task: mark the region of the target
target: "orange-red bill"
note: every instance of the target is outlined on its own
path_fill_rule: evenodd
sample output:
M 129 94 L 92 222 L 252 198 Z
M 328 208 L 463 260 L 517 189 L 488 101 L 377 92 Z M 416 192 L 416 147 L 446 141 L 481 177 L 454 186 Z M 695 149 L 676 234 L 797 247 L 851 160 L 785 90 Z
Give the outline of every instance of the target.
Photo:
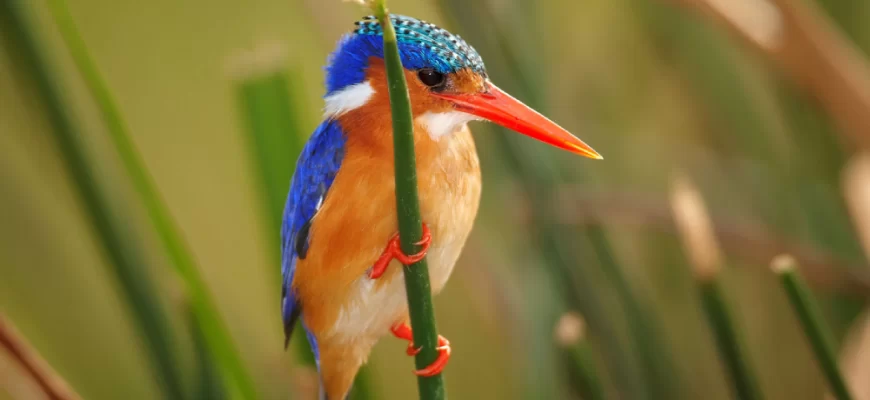
M 484 93 L 461 94 L 433 93 L 433 95 L 451 101 L 458 110 L 472 114 L 554 146 L 583 156 L 595 159 L 604 158 L 581 140 L 547 118 L 495 86 L 489 83 L 489 91 Z

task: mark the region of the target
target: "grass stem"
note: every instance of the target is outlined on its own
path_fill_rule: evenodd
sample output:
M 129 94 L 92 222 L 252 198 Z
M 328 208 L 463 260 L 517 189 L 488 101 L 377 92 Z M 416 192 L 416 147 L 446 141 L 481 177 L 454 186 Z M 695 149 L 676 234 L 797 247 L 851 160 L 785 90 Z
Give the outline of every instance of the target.
M 224 377 L 244 399 L 254 399 L 258 397 L 253 383 L 221 318 L 193 257 L 165 203 L 161 197 L 143 161 L 130 137 L 127 126 L 107 84 L 89 53 L 64 0 L 50 0 L 49 4 L 51 12 L 72 57 L 91 94 L 97 103 L 116 149 L 130 178 L 173 265 L 186 286 L 186 294 L 190 299 L 194 317 L 206 340 L 206 344 L 214 356 Z
M 124 228 L 125 222 L 118 219 L 110 212 L 109 202 L 94 178 L 94 167 L 88 160 L 81 136 L 64 107 L 60 94 L 62 90 L 51 73 L 51 68 L 40 51 L 25 10 L 26 1 L 4 0 L 0 2 L 0 25 L 5 35 L 10 35 L 13 55 L 20 57 L 16 65 L 23 75 L 29 74 L 48 117 L 53 138 L 58 147 L 64 167 L 69 173 L 89 224 L 105 252 L 110 274 L 117 280 L 119 296 L 129 305 L 138 330 L 145 342 L 145 348 L 152 363 L 152 369 L 167 399 L 185 399 L 176 350 L 168 319 L 156 298 L 158 291 L 147 273 L 140 250 L 131 239 Z
M 852 397 L 838 366 L 836 353 L 832 337 L 823 320 L 820 312 L 806 284 L 796 270 L 796 262 L 793 257 L 782 255 L 773 260 L 771 267 L 778 276 L 795 311 L 816 358 L 827 380 L 834 397 L 839 400 L 851 400 Z

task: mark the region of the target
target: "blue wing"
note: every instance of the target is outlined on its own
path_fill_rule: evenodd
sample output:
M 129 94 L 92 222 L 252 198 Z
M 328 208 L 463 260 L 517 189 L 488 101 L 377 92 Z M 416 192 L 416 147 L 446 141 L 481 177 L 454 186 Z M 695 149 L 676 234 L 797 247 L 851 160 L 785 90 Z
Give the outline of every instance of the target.
M 296 322 L 302 311 L 302 306 L 291 289 L 297 260 L 306 258 L 308 247 L 308 233 L 314 218 L 337 174 L 345 152 L 345 136 L 337 122 L 331 119 L 323 122 L 315 131 L 304 148 L 297 162 L 284 212 L 281 235 L 282 239 L 282 312 L 285 335 L 285 348 L 289 341 Z M 319 359 L 317 347 L 313 337 L 308 335 L 316 359 Z

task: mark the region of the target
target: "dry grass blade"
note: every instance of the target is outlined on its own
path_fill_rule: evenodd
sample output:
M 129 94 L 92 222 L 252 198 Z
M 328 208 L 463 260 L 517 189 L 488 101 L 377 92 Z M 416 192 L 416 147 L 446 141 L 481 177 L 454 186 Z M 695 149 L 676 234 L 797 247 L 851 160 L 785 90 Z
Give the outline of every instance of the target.
M 690 179 L 682 174 L 677 174 L 673 180 L 671 195 L 671 203 L 675 221 L 690 262 L 694 270 L 701 302 L 720 354 L 731 383 L 734 396 L 741 399 L 763 399 L 751 361 L 745 352 L 739 328 L 732 317 L 718 276 L 723 264 L 718 244 L 702 196 Z
M 719 267 L 722 263 L 722 259 L 712 223 L 700 193 L 687 177 L 680 174 L 674 178 L 673 189 L 671 195 L 671 205 L 677 228 L 684 246 L 688 253 L 688 257 L 698 279 L 704 281 L 713 279 L 718 272 Z
M 843 181 L 844 195 L 861 244 L 867 257 L 870 258 L 870 153 L 863 153 L 856 156 L 849 164 L 845 170 L 843 176 Z
M 705 15 L 721 23 L 736 35 L 780 65 L 793 79 L 820 100 L 823 106 L 850 140 L 865 147 L 870 147 L 870 68 L 852 44 L 807 1 L 784 0 L 674 0 L 680 3 L 697 8 Z
M 847 334 L 840 352 L 840 359 L 839 364 L 845 379 L 854 399 L 859 400 L 870 400 L 870 382 L 867 378 L 870 374 L 870 312 L 866 311 L 863 314 L 858 316 Z M 833 398 L 830 394 L 827 398 Z
M 866 265 L 854 265 L 816 246 L 779 235 L 756 222 L 727 215 L 710 215 L 714 232 L 724 252 L 749 264 L 765 265 L 776 255 L 784 253 L 792 254 L 798 261 L 801 272 L 813 286 L 841 292 L 860 297 L 870 297 L 870 274 Z M 656 228 L 666 232 L 677 232 L 669 205 L 652 195 L 630 192 L 591 193 L 580 188 L 563 187 L 554 206 L 561 223 L 577 225 L 599 224 L 602 219 L 614 226 L 635 227 L 639 226 Z M 528 210 L 520 209 L 519 220 L 528 220 Z
M 0 314 L 0 345 L 12 358 L 16 360 L 32 379 L 40 388 L 47 398 L 55 400 L 77 400 L 81 398 L 67 385 L 64 379 L 57 375 L 27 342 L 4 315 Z

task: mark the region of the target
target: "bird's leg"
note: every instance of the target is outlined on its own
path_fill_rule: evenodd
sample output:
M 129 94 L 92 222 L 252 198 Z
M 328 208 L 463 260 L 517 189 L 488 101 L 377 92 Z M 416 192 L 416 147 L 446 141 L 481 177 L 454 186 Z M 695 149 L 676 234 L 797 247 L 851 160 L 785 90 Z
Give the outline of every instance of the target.
M 394 259 L 398 260 L 404 265 L 411 265 L 423 259 L 427 252 L 431 242 L 431 235 L 428 226 L 424 223 L 422 226 L 422 239 L 414 244 L 422 246 L 421 252 L 411 255 L 405 255 L 402 251 L 398 232 L 393 236 L 388 243 L 382 254 L 374 264 L 368 275 L 372 279 L 376 279 L 384 274 L 390 262 Z
M 424 377 L 430 377 L 441 373 L 450 358 L 451 348 L 448 340 L 439 334 L 438 339 L 438 347 L 435 349 L 439 351 L 439 354 L 435 361 L 425 368 L 413 372 L 417 375 Z M 414 356 L 422 350 L 422 347 L 418 348 L 414 347 L 412 329 L 405 323 L 400 323 L 391 327 L 391 332 L 398 338 L 408 340 L 409 344 L 406 353 L 411 356 Z

